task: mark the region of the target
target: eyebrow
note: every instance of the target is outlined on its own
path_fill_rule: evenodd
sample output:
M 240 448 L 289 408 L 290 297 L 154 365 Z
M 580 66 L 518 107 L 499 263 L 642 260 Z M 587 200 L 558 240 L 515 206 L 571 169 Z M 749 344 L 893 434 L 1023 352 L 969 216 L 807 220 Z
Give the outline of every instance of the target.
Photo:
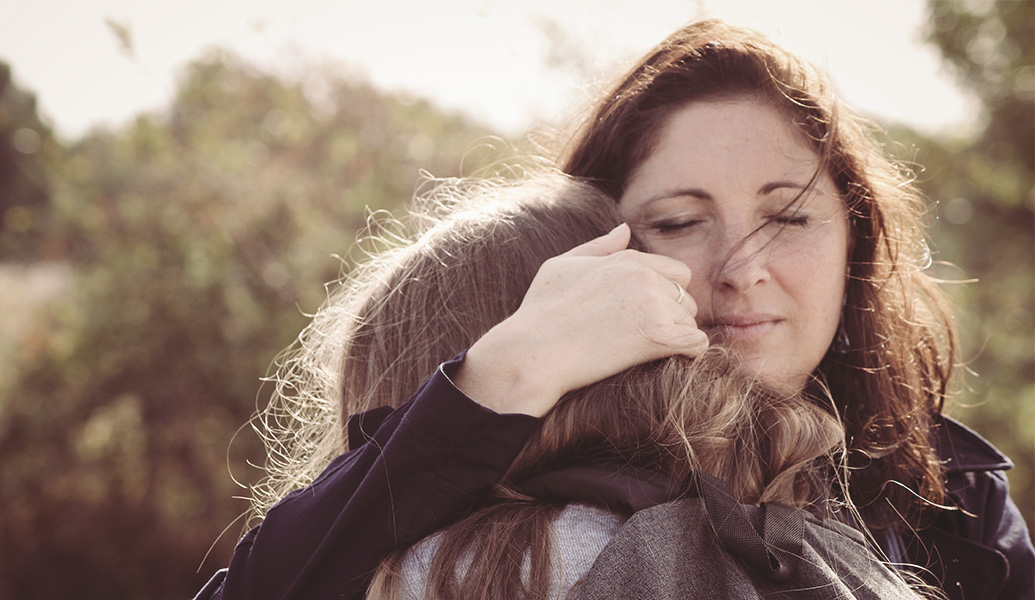
M 646 200 L 642 205 L 645 207 L 657 201 L 684 196 L 692 197 L 707 201 L 713 201 L 714 197 L 708 192 L 699 188 L 681 188 L 675 190 L 663 192 Z M 757 192 L 758 195 L 767 195 L 777 190 L 784 189 L 805 190 L 808 186 L 805 184 L 798 183 L 791 181 L 774 181 L 763 185 Z
M 796 183 L 791 181 L 777 181 L 771 182 L 763 186 L 758 190 L 758 194 L 762 195 L 766 195 L 780 189 L 784 189 L 805 190 L 808 186 L 805 184 Z
M 670 198 L 675 198 L 684 196 L 688 196 L 710 201 L 715 199 L 711 194 L 699 188 L 683 188 L 674 190 L 662 192 L 655 196 L 651 197 L 644 202 L 642 206 L 646 206 L 658 201 Z

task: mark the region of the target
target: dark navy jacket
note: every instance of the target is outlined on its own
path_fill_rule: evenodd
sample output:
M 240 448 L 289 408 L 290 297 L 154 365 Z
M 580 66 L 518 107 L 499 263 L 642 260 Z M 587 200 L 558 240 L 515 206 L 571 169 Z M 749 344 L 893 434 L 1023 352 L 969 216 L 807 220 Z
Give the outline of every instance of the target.
M 504 473 L 538 424 L 538 419 L 524 415 L 499 415 L 471 401 L 454 387 L 446 375 L 458 362 L 452 360 L 437 371 L 408 403 L 394 411 L 384 408 L 353 417 L 349 423 L 350 451 L 334 460 L 313 484 L 291 494 L 270 510 L 261 525 L 248 532 L 239 542 L 228 569 L 220 570 L 196 596 L 196 600 L 360 599 L 382 556 L 396 546 L 409 545 L 464 516 Z M 1035 553 L 1024 520 L 1009 497 L 1004 471 L 1013 465 L 976 433 L 945 417 L 939 430 L 938 450 L 947 464 L 949 490 L 964 511 L 944 512 L 936 526 L 891 543 L 904 549 L 909 562 L 926 566 L 941 579 L 950 598 L 1035 598 Z

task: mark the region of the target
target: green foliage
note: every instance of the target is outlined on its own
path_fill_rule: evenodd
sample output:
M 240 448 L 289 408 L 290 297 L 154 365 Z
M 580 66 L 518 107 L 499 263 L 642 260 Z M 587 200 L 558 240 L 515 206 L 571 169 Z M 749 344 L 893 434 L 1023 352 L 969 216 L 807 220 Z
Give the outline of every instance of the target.
M 978 96 L 982 103 L 987 123 L 978 145 L 983 154 L 996 161 L 1004 160 L 1031 168 L 1035 161 L 1035 113 L 1032 109 L 1035 93 L 1035 4 L 1029 0 L 929 0 L 929 40 L 937 45 L 945 61 L 952 66 L 962 84 Z M 1023 194 L 1014 198 L 1014 203 L 1030 202 L 1030 196 Z
M 964 363 L 970 372 L 954 413 L 993 441 L 1018 464 L 1009 474 L 1012 494 L 1032 528 L 1035 511 L 1035 371 L 1035 133 L 1035 3 L 1025 0 L 998 0 L 983 2 L 956 0 L 930 0 L 930 40 L 937 45 L 962 82 L 982 100 L 984 128 L 974 139 L 930 139 L 902 130 L 895 137 L 918 148 L 917 161 L 926 167 L 918 183 L 927 196 L 937 202 L 933 232 L 936 258 L 958 266 L 958 270 L 942 269 L 948 279 L 976 279 L 976 283 L 947 286 L 958 306 Z
M 17 87 L 12 79 L 12 70 L 7 64 L 0 62 L 0 260 L 25 259 L 39 254 L 42 233 L 46 226 L 50 191 L 47 179 L 46 162 L 57 149 L 50 129 L 41 120 L 37 112 L 35 96 Z
M 0 397 L 0 487 L 3 491 L 0 597 L 188 598 L 214 569 L 226 564 L 240 528 L 228 533 L 201 574 L 191 577 L 217 533 L 248 508 L 227 475 L 227 462 L 245 484 L 261 474 L 246 463 L 263 464 L 261 444 L 246 430 L 227 451 L 228 442 L 255 410 L 260 379 L 279 350 L 288 345 L 324 297 L 323 282 L 336 278 L 343 264 L 331 255 L 345 253 L 366 221 L 367 207 L 399 207 L 412 196 L 421 168 L 442 176 L 458 174 L 464 153 L 485 131 L 423 103 L 385 95 L 329 72 L 292 82 L 263 73 L 227 54 L 215 54 L 188 67 L 171 108 L 115 132 L 96 131 L 66 150 L 53 166 L 53 225 L 46 243 L 71 261 L 74 275 L 66 292 L 20 339 L 21 378 Z

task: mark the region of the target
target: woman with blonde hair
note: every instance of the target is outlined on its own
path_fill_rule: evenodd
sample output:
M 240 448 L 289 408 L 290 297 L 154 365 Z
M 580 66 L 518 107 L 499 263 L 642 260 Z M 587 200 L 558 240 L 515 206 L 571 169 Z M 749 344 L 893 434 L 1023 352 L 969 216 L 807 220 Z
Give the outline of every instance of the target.
M 391 402 L 417 394 L 381 422 L 366 445 L 333 460 L 312 485 L 280 502 L 240 543 L 224 583 L 217 577 L 202 596 L 227 598 L 360 597 L 380 560 L 395 546 L 411 544 L 465 515 L 492 491 L 546 414 L 567 394 L 636 366 L 670 356 L 699 356 L 709 344 L 729 348 L 739 369 L 785 396 L 822 397 L 827 389 L 844 428 L 849 477 L 832 494 L 854 504 L 891 563 L 921 565 L 920 574 L 952 598 L 1030 598 L 1035 580 L 1035 553 L 1023 519 L 1009 497 L 1004 474 L 1010 462 L 977 435 L 941 414 L 951 390 L 957 339 L 951 305 L 923 268 L 929 261 L 921 219 L 923 200 L 868 132 L 866 123 L 846 109 L 823 78 L 805 62 L 751 30 L 704 20 L 690 24 L 663 41 L 604 94 L 559 155 L 560 170 L 603 191 L 627 224 L 542 264 L 516 311 L 472 343 L 466 353 Z M 647 252 L 626 248 L 633 231 Z

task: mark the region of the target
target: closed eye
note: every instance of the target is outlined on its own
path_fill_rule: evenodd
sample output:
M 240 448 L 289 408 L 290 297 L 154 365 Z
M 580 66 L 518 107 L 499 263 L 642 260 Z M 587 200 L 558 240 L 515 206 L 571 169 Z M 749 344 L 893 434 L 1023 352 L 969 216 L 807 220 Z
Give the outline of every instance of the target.
M 795 215 L 778 215 L 771 218 L 771 221 L 782 225 L 799 226 L 803 227 L 809 225 L 809 217 L 806 215 Z
M 683 220 L 663 221 L 651 224 L 651 227 L 659 233 L 672 233 L 684 230 L 689 229 L 701 223 L 702 221 L 698 219 L 685 219 Z

